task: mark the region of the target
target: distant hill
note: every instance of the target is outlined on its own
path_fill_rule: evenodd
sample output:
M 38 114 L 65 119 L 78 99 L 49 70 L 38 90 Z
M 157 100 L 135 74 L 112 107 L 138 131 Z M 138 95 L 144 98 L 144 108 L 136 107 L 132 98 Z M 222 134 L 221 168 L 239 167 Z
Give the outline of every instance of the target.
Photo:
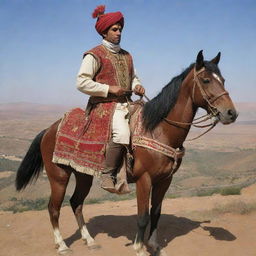
M 22 118 L 21 114 L 22 115 L 29 116 L 41 114 L 51 115 L 64 113 L 69 110 L 76 107 L 80 107 L 84 108 L 86 106 L 80 106 L 78 105 L 76 106 L 52 104 L 41 104 L 25 102 L 18 102 L 16 103 L 10 103 L 0 104 L 0 117 L 6 116 L 13 117 L 18 117 Z M 256 121 L 256 102 L 241 102 L 237 103 L 234 104 L 236 108 L 239 113 L 238 122 L 250 121 Z
M 67 111 L 68 111 L 73 108 L 78 107 L 85 107 L 83 106 L 58 105 L 52 104 L 42 104 L 23 102 L 18 102 L 16 103 L 12 103 L 0 104 L 0 118 L 8 119 L 13 118 L 19 118 L 19 119 L 31 117 L 36 117 L 39 115 L 48 116 L 61 115 Z

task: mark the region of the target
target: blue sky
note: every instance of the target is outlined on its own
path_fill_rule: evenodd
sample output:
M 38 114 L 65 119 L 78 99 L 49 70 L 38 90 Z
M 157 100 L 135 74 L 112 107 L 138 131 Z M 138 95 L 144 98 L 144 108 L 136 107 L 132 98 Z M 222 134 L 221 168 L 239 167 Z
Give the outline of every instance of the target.
M 125 17 L 125 25 L 122 38 L 121 46 L 132 54 L 137 72 L 144 86 L 149 97 L 155 96 L 172 77 L 179 74 L 194 61 L 199 50 L 203 49 L 205 59 L 211 59 L 221 50 L 222 56 L 219 66 L 226 81 L 226 86 L 233 100 L 237 102 L 256 102 L 256 0 L 135 0 L 111 0 L 107 1 L 85 0 L 0 0 L 0 103 L 28 101 L 27 102 L 77 105 L 86 104 L 87 97 L 76 89 L 76 75 L 80 66 L 83 52 L 95 46 L 101 42 L 101 38 L 94 29 L 96 19 L 92 19 L 91 14 L 96 6 L 102 4 L 106 4 L 106 12 L 121 11 Z

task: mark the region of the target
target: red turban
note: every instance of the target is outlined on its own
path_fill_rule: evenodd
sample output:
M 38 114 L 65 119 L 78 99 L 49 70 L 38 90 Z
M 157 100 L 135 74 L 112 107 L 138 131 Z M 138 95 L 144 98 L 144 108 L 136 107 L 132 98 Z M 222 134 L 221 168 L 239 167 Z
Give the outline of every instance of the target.
M 123 28 L 124 24 L 124 18 L 122 13 L 120 12 L 116 12 L 108 13 L 104 14 L 105 10 L 105 6 L 103 5 L 99 5 L 101 6 L 96 7 L 92 15 L 93 18 L 98 18 L 96 23 L 95 26 L 96 29 L 99 34 L 102 35 L 108 28 L 117 23 L 121 23 L 120 24 Z

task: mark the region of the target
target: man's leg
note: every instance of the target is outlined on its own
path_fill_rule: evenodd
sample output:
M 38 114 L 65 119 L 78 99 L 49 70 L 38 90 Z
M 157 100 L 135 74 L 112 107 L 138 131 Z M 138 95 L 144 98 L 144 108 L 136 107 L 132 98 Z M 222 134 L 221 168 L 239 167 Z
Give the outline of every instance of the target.
M 118 170 L 121 166 L 124 156 L 126 150 L 124 145 L 129 145 L 130 135 L 129 125 L 127 117 L 128 112 L 127 104 L 118 103 L 115 110 L 113 117 L 112 124 L 112 137 L 107 147 L 106 152 L 106 164 L 107 170 L 103 172 L 102 176 L 102 180 L 101 187 L 111 192 L 116 192 L 114 181 L 114 177 Z
M 107 147 L 106 154 L 106 170 L 102 173 L 101 180 L 101 186 L 102 188 L 111 192 L 116 192 L 115 185 L 115 175 L 122 162 L 124 153 L 125 152 L 125 148 L 122 144 L 116 143 L 115 143 L 111 140 L 108 145 Z

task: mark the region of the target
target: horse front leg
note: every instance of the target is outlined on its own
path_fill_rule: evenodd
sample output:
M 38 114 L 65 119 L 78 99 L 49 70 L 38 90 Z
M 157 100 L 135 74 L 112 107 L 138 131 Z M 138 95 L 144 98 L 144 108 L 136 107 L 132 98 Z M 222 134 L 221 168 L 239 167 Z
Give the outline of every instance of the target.
M 82 239 L 88 245 L 89 249 L 95 249 L 100 248 L 100 247 L 90 235 L 85 223 L 82 210 L 83 210 L 83 203 L 89 192 L 92 185 L 93 178 L 94 177 L 89 175 L 77 172 L 74 172 L 76 180 L 76 186 L 73 194 L 70 200 L 70 202 L 72 209 L 77 221 L 81 233 Z
M 149 222 L 149 200 L 151 188 L 151 179 L 148 173 L 144 173 L 137 181 L 136 183 L 137 203 L 138 212 L 137 225 L 138 230 L 136 236 L 133 247 L 134 247 L 137 256 L 146 256 L 146 254 L 143 247 L 144 243 L 144 236 L 146 228 Z
M 152 250 L 153 251 L 152 256 L 165 256 L 166 254 L 161 248 L 158 242 L 157 231 L 157 227 L 159 219 L 161 215 L 161 211 L 162 203 L 164 196 L 170 185 L 172 178 L 171 176 L 170 178 L 166 179 L 163 181 L 153 185 L 151 199 L 151 204 L 152 206 L 150 212 L 151 224 L 148 245 Z

